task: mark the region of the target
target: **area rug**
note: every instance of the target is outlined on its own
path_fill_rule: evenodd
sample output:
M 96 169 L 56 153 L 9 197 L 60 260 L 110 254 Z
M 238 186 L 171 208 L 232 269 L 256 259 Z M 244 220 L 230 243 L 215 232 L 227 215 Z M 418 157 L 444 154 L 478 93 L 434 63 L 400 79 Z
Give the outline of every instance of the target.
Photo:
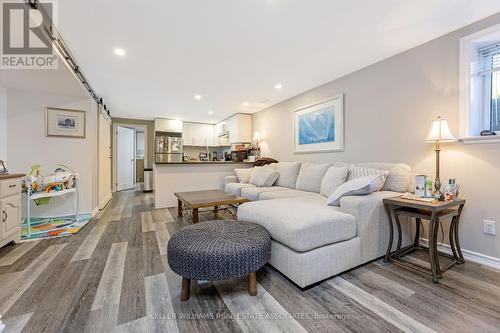
M 49 238 L 69 236 L 78 232 L 91 220 L 91 214 L 81 214 L 76 221 L 71 217 L 40 218 L 31 218 L 31 232 L 28 236 L 28 227 L 26 219 L 23 219 L 22 228 L 22 233 L 21 240 L 28 240 L 44 238 Z

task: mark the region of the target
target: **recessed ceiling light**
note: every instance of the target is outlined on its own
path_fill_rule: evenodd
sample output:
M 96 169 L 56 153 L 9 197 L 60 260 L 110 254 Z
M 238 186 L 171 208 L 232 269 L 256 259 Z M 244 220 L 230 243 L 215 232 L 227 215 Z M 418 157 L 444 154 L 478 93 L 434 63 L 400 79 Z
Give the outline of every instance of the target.
M 209 110 L 208 113 L 209 114 L 213 114 L 213 110 Z
M 283 85 L 280 83 L 279 83 L 275 85 L 275 89 L 279 90 L 282 89 Z
M 203 97 L 201 95 L 197 94 L 193 97 L 197 100 L 199 100 Z
M 243 104 L 242 105 L 246 107 L 247 106 L 250 104 L 247 102 L 243 102 Z
M 126 52 L 124 49 L 119 48 L 115 48 L 114 51 L 115 55 L 122 57 L 125 56 Z

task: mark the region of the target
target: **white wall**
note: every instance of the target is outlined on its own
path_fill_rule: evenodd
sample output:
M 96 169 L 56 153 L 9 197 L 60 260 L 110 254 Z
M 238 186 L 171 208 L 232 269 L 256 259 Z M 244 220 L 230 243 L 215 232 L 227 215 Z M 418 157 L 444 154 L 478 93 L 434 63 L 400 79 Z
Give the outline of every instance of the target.
M 0 86 L 0 160 L 6 161 L 7 157 L 7 90 Z
M 80 204 L 81 212 L 89 213 L 96 209 L 97 205 L 97 106 L 94 100 L 68 96 L 8 89 L 7 94 L 7 136 L 8 148 L 7 161 L 11 172 L 27 173 L 33 164 L 42 164 L 42 173 L 47 174 L 53 172 L 56 164 L 65 164 L 80 174 Z M 45 107 L 52 107 L 77 109 L 86 111 L 86 139 L 45 137 Z M 51 204 L 47 206 L 34 207 L 33 216 L 43 216 L 64 215 L 72 213 L 73 197 L 71 195 L 58 198 L 53 198 Z
M 304 93 L 254 115 L 254 130 L 261 133 L 263 155 L 275 158 L 282 161 L 293 160 L 320 162 L 347 161 L 372 161 L 403 162 L 411 165 L 415 173 L 434 175 L 434 153 L 432 145 L 423 141 L 432 120 L 438 115 L 448 119 L 451 129 L 455 135 L 459 135 L 459 38 L 500 22 L 500 15 L 493 16 L 383 61 Z M 461 194 L 467 201 L 460 227 L 461 248 L 500 258 L 500 233 L 496 237 L 483 234 L 482 220 L 487 219 L 497 221 L 497 230 L 500 229 L 500 144 L 480 145 L 465 145 L 461 143 L 443 145 L 441 179 L 456 177 L 461 186 Z M 293 110 L 340 93 L 345 93 L 345 152 L 316 154 L 293 154 Z

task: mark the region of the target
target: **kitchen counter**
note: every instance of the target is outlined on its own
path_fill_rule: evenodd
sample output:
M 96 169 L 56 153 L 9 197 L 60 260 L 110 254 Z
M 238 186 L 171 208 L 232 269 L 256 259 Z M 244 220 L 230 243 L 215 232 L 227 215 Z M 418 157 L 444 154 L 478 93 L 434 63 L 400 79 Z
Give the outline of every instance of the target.
M 183 162 L 165 162 L 155 163 L 158 165 L 186 165 L 192 164 L 197 165 L 203 164 L 218 165 L 242 164 L 249 164 L 253 165 L 254 162 L 244 162 L 224 161 L 185 161 Z
M 253 162 L 193 161 L 191 162 L 163 163 L 158 163 L 153 166 L 154 174 L 154 194 L 155 208 L 175 207 L 177 204 L 177 199 L 173 193 L 178 192 L 201 190 L 211 190 L 215 189 L 224 190 L 225 176 L 235 176 L 234 169 L 239 168 L 252 168 Z

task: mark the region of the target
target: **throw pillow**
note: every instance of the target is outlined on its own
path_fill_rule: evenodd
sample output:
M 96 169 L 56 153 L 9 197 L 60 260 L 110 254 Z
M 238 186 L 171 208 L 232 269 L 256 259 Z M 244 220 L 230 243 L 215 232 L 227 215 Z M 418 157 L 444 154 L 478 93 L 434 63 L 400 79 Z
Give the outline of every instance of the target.
M 278 186 L 290 188 L 295 190 L 298 175 L 300 170 L 301 162 L 281 162 L 275 163 L 270 165 L 275 171 L 279 173 L 279 177 L 276 184 Z
M 381 170 L 385 170 L 389 172 L 386 181 L 382 190 L 387 191 L 405 192 L 409 188 L 411 175 L 411 169 L 408 165 L 400 163 L 393 163 L 373 162 L 368 163 L 358 163 L 357 165 L 359 166 L 378 169 Z
M 261 167 L 255 167 L 251 175 L 249 183 L 254 185 L 258 187 L 269 187 L 273 185 L 279 177 L 279 173 L 275 171 L 269 166 L 265 166 Z
M 242 183 L 249 183 L 253 168 L 246 168 L 244 169 L 235 169 L 234 171 L 239 182 Z
M 346 182 L 347 177 L 348 173 L 348 167 L 341 167 L 331 166 L 327 171 L 321 183 L 320 194 L 328 197 L 341 185 Z
M 324 176 L 331 164 L 320 164 L 302 163 L 297 180 L 296 185 L 296 189 L 306 191 L 320 193 L 321 183 Z
M 349 168 L 349 174 L 347 180 L 348 181 L 352 180 L 356 178 L 372 175 L 383 175 L 385 179 L 386 178 L 389 172 L 385 170 L 381 170 L 377 169 L 364 167 L 352 164 Z
M 340 202 L 339 200 L 344 196 L 355 195 L 364 195 L 369 194 L 373 192 L 379 191 L 383 186 L 385 181 L 385 175 L 368 175 L 370 176 L 359 177 L 351 180 L 341 185 L 328 197 L 327 202 L 328 205 L 339 206 Z

